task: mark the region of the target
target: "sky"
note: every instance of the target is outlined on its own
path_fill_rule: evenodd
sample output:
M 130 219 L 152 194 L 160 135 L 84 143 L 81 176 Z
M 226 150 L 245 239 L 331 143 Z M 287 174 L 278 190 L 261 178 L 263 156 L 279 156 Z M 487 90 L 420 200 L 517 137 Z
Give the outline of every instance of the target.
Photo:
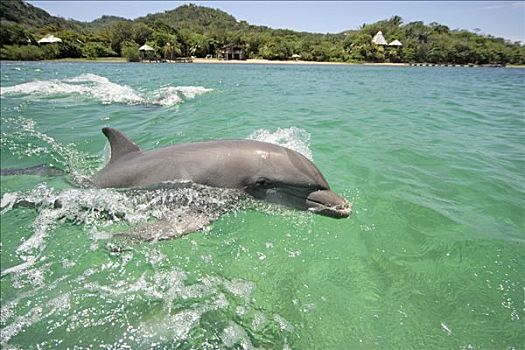
M 195 4 L 220 9 L 232 15 L 238 20 L 244 20 L 253 25 L 263 25 L 273 28 L 280 28 L 319 33 L 336 33 L 351 29 L 356 29 L 364 23 L 371 23 L 397 15 L 403 18 L 403 22 L 420 21 L 427 23 L 436 22 L 446 25 L 452 29 L 465 29 L 525 43 L 525 1 L 317 1 L 191 1 Z M 29 0 L 28 3 L 41 8 L 53 15 L 83 21 L 91 21 L 104 15 L 113 15 L 133 19 L 151 13 L 155 13 L 173 9 L 190 1 L 56 1 L 47 0 L 43 1 Z

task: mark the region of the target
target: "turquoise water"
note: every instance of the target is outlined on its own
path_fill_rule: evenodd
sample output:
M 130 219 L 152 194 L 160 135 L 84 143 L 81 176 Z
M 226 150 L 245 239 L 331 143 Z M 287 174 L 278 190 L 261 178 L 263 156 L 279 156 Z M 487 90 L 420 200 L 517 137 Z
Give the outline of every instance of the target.
M 186 349 L 525 349 L 525 283 L 525 69 L 270 65 L 205 65 L 58 63 L 1 63 L 1 146 L 2 168 L 49 164 L 68 171 L 68 176 L 2 176 L 0 345 L 4 348 L 35 349 L 123 349 L 127 348 Z M 191 189 L 177 194 L 191 200 L 180 204 L 155 203 L 156 195 L 88 188 L 83 181 L 106 163 L 110 151 L 100 130 L 104 125 L 119 128 L 144 149 L 204 139 L 251 138 L 283 144 L 312 158 L 335 190 L 353 202 L 353 214 L 349 219 L 337 220 L 215 193 Z M 113 234 L 132 231 L 139 225 L 164 226 L 163 213 L 174 212 L 194 218 L 190 201 L 218 220 L 198 231 L 177 239 L 153 242 L 131 241 Z M 64 204 L 60 209 L 53 204 L 58 199 Z

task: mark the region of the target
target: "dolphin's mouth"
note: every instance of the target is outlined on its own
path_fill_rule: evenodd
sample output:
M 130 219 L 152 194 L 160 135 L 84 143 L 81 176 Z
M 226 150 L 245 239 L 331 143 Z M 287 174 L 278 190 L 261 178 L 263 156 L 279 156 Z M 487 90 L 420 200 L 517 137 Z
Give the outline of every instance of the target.
M 351 205 L 348 200 L 329 190 L 321 190 L 310 193 L 306 200 L 307 210 L 318 214 L 335 218 L 347 218 L 352 212 Z
M 345 218 L 351 215 L 352 211 L 350 201 L 327 189 L 320 189 L 314 190 L 298 186 L 289 185 L 285 186 L 275 187 L 260 189 L 256 188 L 247 188 L 246 191 L 256 198 L 263 199 L 269 202 L 281 204 L 302 210 L 306 210 L 317 214 L 334 218 Z

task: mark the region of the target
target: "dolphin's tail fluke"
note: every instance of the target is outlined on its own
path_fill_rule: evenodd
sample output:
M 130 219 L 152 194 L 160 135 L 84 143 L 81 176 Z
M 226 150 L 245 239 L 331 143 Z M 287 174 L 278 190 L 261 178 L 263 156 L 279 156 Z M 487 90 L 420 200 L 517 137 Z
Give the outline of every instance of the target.
M 18 168 L 0 169 L 0 176 L 23 175 L 28 175 L 51 176 L 61 176 L 65 174 L 64 171 L 55 167 L 43 164 L 39 164 L 41 165 L 37 165 L 25 168 Z

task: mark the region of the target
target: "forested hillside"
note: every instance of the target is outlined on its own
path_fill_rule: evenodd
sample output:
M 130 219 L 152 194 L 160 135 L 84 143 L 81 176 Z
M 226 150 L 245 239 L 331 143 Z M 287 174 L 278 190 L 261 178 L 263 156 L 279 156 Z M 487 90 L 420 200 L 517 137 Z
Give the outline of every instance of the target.
M 311 61 L 356 62 L 416 62 L 470 64 L 525 64 L 525 47 L 519 43 L 511 43 L 503 39 L 450 28 L 442 24 L 417 22 L 405 23 L 397 16 L 371 24 L 365 24 L 358 29 L 336 34 L 319 34 L 276 29 L 251 25 L 219 10 L 195 5 L 185 5 L 163 13 L 151 14 L 132 20 L 111 16 L 105 16 L 88 23 L 51 16 L 45 11 L 19 0 L 2 0 L 0 4 L 1 13 L 0 42 L 1 59 L 30 60 L 75 57 L 95 58 L 99 57 L 124 56 L 131 60 L 138 60 L 138 47 L 146 43 L 156 49 L 155 56 L 162 57 L 193 56 L 197 57 L 216 56 L 223 46 L 233 44 L 242 48 L 248 58 L 263 58 L 273 60 L 288 60 L 294 55 L 300 55 L 302 60 Z M 400 47 L 385 47 L 372 44 L 372 38 L 380 29 L 388 41 L 399 40 L 404 45 Z M 35 42 L 46 34 L 52 34 L 62 39 L 62 43 L 39 46 Z

